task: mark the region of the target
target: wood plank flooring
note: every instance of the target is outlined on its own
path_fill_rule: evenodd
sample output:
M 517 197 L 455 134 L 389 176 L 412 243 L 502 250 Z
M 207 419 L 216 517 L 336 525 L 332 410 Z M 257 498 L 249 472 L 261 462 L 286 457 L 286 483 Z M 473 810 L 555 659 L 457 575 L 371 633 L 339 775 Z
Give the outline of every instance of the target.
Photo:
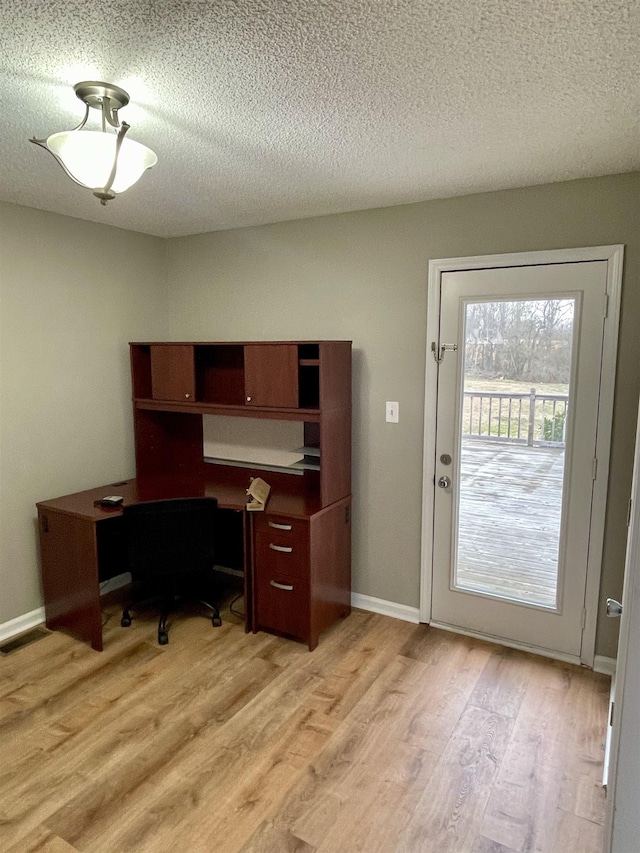
M 555 606 L 556 597 L 564 464 L 564 449 L 552 447 L 533 447 L 467 439 L 462 444 L 457 577 L 460 586 L 545 606 Z
M 135 619 L 131 629 L 122 629 L 115 609 L 105 628 L 105 651 L 101 654 L 58 632 L 0 659 L 0 849 L 6 853 L 174 852 L 313 853 L 400 851 L 475 853 L 596 853 L 603 843 L 604 799 L 601 781 L 609 679 L 585 670 L 429 628 L 359 611 L 323 635 L 313 654 L 300 644 L 266 634 L 246 635 L 239 619 L 225 610 L 218 630 L 200 617 L 174 617 L 168 647 L 157 646 L 153 617 Z

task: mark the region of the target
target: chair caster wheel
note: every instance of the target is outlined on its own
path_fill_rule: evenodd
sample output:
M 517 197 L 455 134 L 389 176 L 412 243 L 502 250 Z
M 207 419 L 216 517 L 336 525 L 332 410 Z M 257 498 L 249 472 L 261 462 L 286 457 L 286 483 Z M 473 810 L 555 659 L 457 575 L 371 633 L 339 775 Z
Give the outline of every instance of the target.
M 127 627 L 131 626 L 131 621 L 132 623 L 131 617 L 127 617 L 123 616 L 120 623 L 122 628 L 123 627 Z
M 158 643 L 161 645 L 167 645 L 169 641 L 168 634 L 168 632 L 164 631 L 159 631 L 158 634 Z
M 222 621 L 220 616 L 213 616 L 212 619 L 212 626 L 215 627 L 219 627 L 222 625 Z

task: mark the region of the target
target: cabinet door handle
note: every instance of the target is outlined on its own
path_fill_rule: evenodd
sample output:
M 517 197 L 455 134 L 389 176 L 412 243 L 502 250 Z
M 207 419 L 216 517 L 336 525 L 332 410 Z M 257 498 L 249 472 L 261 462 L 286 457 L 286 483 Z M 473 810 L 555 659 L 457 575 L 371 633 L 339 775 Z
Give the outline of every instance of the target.
M 294 586 L 290 584 L 285 584 L 279 583 L 271 579 L 270 585 L 275 588 L 285 591 L 294 591 Z
M 270 542 L 269 548 L 275 551 L 285 553 L 292 553 L 294 547 L 282 546 L 276 545 Z
M 286 531 L 292 531 L 292 524 L 283 524 L 270 521 L 268 523 L 269 527 L 279 530 Z

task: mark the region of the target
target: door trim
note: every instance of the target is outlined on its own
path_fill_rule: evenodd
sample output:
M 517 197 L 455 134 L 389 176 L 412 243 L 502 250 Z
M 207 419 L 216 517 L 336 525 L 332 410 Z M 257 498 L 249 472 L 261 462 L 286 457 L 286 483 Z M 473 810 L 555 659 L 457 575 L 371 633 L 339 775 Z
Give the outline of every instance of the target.
M 430 348 L 432 341 L 438 341 L 441 280 L 443 272 L 504 267 L 511 267 L 607 260 L 607 314 L 604 325 L 596 447 L 598 463 L 591 512 L 585 600 L 585 622 L 582 640 L 581 663 L 592 668 L 594 661 L 597 619 L 607 493 L 619 325 L 624 245 L 615 245 L 431 260 L 429 264 L 426 335 L 424 436 L 420 589 L 420 622 L 431 623 L 431 586 L 433 566 L 433 531 L 436 435 L 436 413 L 438 370 Z
M 605 822 L 605 839 L 604 850 L 609 853 L 613 850 L 614 829 L 619 850 L 633 832 L 638 821 L 633 821 L 638 774 L 626 758 L 629 750 L 637 751 L 633 743 L 636 727 L 637 710 L 633 706 L 637 684 L 637 675 L 633 684 L 638 655 L 634 643 L 637 635 L 638 607 L 640 579 L 640 412 L 639 408 L 631 496 L 631 512 L 629 523 L 622 598 L 623 609 L 620 624 L 617 665 L 615 675 L 615 700 L 611 722 L 611 740 L 609 746 L 609 763 L 606 782 L 607 790 L 607 804 Z M 629 707 L 625 709 L 624 694 L 628 689 L 630 693 L 627 702 Z M 624 802 L 616 815 L 616 798 Z M 617 778 L 622 755 L 622 776 Z

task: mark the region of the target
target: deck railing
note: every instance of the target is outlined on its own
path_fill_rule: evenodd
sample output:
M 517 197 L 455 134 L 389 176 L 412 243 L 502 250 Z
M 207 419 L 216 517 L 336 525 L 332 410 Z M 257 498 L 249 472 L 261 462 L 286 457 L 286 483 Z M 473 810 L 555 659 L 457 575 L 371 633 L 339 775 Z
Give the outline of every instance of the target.
M 531 446 L 549 446 L 564 447 L 565 440 L 569 395 L 544 393 L 538 394 L 536 388 L 531 388 L 530 393 L 500 393 L 477 391 L 464 391 L 462 434 L 468 438 L 524 444 Z

